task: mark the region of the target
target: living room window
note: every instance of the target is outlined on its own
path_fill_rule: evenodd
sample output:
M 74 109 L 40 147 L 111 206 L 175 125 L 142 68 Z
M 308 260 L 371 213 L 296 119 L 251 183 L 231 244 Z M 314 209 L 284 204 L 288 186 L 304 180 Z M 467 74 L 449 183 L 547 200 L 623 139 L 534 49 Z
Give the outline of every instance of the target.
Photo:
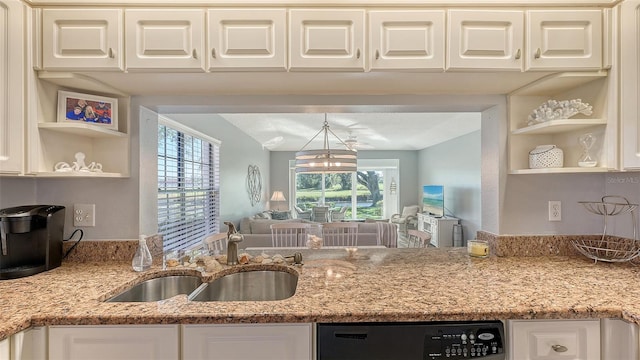
M 389 188 L 390 179 L 397 176 L 398 169 L 397 160 L 387 159 L 376 160 L 367 159 L 358 161 L 358 171 L 354 173 L 331 173 L 319 174 L 295 173 L 295 166 L 292 162 L 291 170 L 294 196 L 294 204 L 304 210 L 309 210 L 315 206 L 324 205 L 336 210 L 344 206 L 348 207 L 345 214 L 345 219 L 382 219 L 397 211 L 397 194 L 391 194 Z
M 206 235 L 219 232 L 220 201 L 219 160 L 219 152 L 220 142 L 206 135 L 197 132 L 171 120 L 160 118 L 158 128 L 158 232 L 163 235 L 164 251 L 186 249 L 199 245 Z

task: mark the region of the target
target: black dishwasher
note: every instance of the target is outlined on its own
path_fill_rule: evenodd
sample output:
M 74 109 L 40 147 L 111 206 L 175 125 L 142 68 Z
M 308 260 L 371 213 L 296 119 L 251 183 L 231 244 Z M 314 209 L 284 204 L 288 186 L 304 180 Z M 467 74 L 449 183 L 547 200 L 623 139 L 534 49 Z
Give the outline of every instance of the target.
M 472 322 L 425 322 L 381 323 L 318 323 L 317 328 L 317 360 L 401 360 L 468 359 L 505 360 L 504 327 L 502 321 L 474 321 Z

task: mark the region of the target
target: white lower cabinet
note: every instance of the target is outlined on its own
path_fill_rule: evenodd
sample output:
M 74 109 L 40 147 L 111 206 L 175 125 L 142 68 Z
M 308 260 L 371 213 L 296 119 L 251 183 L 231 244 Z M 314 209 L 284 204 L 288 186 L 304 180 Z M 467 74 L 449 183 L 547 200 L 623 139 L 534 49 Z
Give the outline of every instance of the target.
M 233 360 L 258 360 L 262 359 L 297 360 L 312 359 L 312 324 L 258 324 L 238 325 L 234 324 L 214 325 L 184 325 L 182 333 L 182 360 L 208 359 Z
M 11 360 L 47 360 L 47 327 L 33 327 L 15 334 L 11 336 L 10 340 L 11 352 Z M 0 354 L 0 359 L 4 359 L 3 358 Z
M 100 325 L 98 326 L 50 326 L 49 331 L 49 360 L 109 360 L 113 359 L 126 360 L 179 360 L 179 325 Z
M 569 360 L 601 360 L 600 331 L 600 320 L 595 320 L 511 320 L 507 322 L 509 343 L 509 359 L 526 360 Z
M 10 338 L 6 338 L 8 339 L 0 340 L 0 359 L 10 359 Z

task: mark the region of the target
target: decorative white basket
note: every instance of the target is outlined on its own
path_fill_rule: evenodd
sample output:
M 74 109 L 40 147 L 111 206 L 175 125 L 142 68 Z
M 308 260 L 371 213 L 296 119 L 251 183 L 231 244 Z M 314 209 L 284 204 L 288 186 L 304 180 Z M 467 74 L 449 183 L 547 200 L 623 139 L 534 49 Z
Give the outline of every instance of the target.
M 533 169 L 546 168 L 556 168 L 563 167 L 563 151 L 555 145 L 540 145 L 535 148 L 529 152 L 529 168 Z

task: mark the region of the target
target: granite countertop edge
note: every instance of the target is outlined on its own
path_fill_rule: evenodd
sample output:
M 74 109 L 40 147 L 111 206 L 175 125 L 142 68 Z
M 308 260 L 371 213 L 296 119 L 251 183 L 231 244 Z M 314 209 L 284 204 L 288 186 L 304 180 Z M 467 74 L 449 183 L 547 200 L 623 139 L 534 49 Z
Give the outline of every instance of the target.
M 272 302 L 190 302 L 184 294 L 162 301 L 142 303 L 108 303 L 103 300 L 138 282 L 164 274 L 197 273 L 190 269 L 167 271 L 157 266 L 148 272 L 136 273 L 130 269 L 130 264 L 119 262 L 89 263 L 65 263 L 59 268 L 26 278 L 0 281 L 0 340 L 33 326 L 69 325 L 180 324 L 282 323 L 323 322 L 461 321 L 507 319 L 574 319 L 619 318 L 640 325 L 640 306 L 634 303 L 640 292 L 633 285 L 640 275 L 640 269 L 632 264 L 597 263 L 581 257 L 492 257 L 484 259 L 470 258 L 464 249 L 375 249 L 359 251 L 354 259 L 340 251 L 304 252 L 305 265 L 292 269 L 300 274 L 296 295 L 288 299 Z M 201 274 L 205 282 L 236 269 L 224 268 L 222 272 Z

